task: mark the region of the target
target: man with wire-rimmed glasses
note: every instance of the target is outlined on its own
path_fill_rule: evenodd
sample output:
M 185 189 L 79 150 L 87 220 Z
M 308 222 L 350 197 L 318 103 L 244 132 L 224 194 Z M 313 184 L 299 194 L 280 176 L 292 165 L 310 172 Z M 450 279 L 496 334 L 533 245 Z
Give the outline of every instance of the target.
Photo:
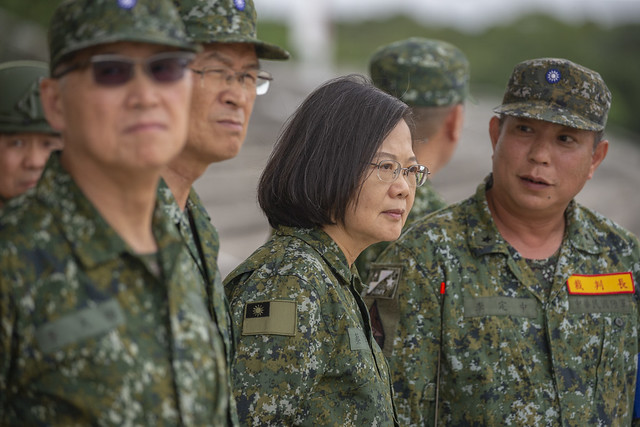
M 200 272 L 207 284 L 208 307 L 215 318 L 224 340 L 228 364 L 232 361 L 233 343 L 231 325 L 217 262 L 219 247 L 219 238 L 207 212 L 192 185 L 206 170 L 210 164 L 233 158 L 237 155 L 244 141 L 256 96 L 266 93 L 272 78 L 268 72 L 260 69 L 259 59 L 286 60 L 290 54 L 279 47 L 259 40 L 256 36 L 256 11 L 252 0 L 218 0 L 213 7 L 207 2 L 199 0 L 174 0 L 182 18 L 189 36 L 203 47 L 190 66 L 194 78 L 187 143 L 183 151 L 168 166 L 162 174 L 167 186 L 161 185 L 161 197 L 165 202 L 165 208 L 171 214 L 191 252 L 194 268 Z M 229 420 L 232 424 L 237 423 L 234 401 L 230 403 Z

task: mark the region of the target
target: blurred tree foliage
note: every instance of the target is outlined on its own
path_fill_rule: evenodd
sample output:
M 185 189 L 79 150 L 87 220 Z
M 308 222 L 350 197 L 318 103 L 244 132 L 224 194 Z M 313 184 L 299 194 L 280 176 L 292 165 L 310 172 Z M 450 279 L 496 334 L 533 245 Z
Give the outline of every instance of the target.
M 597 71 L 602 75 L 613 95 L 613 101 L 609 119 L 610 125 L 624 128 L 640 135 L 640 120 L 636 120 L 634 111 L 640 111 L 640 23 L 611 27 L 605 27 L 589 22 L 577 24 L 567 23 L 546 15 L 534 14 L 475 33 L 466 33 L 454 29 L 432 26 L 425 26 L 405 16 L 395 16 L 384 20 L 334 23 L 333 32 L 336 42 L 335 63 L 367 72 L 368 59 L 378 46 L 413 36 L 441 39 L 456 45 L 467 54 L 471 64 L 472 91 L 489 91 L 501 96 L 514 65 L 523 60 L 541 57 L 559 57 L 566 58 Z M 259 29 L 261 37 L 291 48 L 280 24 L 262 23 Z
M 490 91 L 497 95 L 501 94 L 514 65 L 522 60 L 540 57 L 563 57 L 598 71 L 602 75 L 613 94 L 613 103 L 609 118 L 609 123 L 632 131 L 640 136 L 640 120 L 636 120 L 634 111 L 640 111 L 640 23 L 609 27 L 604 27 L 594 23 L 567 23 L 546 15 L 534 14 L 480 32 L 468 33 L 449 28 L 423 25 L 406 16 L 395 16 L 383 20 L 352 22 L 334 22 L 332 32 L 336 41 L 335 58 L 337 65 L 358 69 L 366 74 L 368 58 L 378 46 L 413 36 L 433 38 L 449 41 L 464 51 L 470 60 L 472 88 L 475 92 Z M 16 17 L 34 22 L 46 28 L 54 9 L 62 0 L 0 0 L 0 7 Z M 260 21 L 258 27 L 260 38 L 278 44 L 292 51 L 286 24 L 277 22 Z

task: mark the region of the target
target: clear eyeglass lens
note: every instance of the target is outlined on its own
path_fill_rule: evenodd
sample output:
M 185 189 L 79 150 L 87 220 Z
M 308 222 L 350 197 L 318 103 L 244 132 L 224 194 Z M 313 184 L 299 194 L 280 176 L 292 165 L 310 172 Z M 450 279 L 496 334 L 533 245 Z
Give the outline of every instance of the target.
M 385 182 L 394 182 L 401 173 L 406 177 L 407 182 L 411 185 L 419 186 L 423 185 L 427 178 L 428 174 L 428 169 L 422 165 L 414 165 L 403 169 L 400 163 L 392 160 L 386 160 L 375 164 L 378 168 L 378 175 L 379 179 Z

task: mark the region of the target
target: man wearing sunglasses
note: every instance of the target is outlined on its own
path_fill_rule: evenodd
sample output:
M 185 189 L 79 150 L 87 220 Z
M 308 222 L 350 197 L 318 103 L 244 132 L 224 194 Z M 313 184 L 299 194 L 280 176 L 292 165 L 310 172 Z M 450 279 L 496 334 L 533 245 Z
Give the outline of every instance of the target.
M 189 67 L 194 78 L 187 143 L 184 149 L 161 173 L 168 187 L 161 185 L 160 196 L 190 249 L 195 270 L 199 272 L 207 283 L 208 305 L 223 335 L 228 366 L 233 358 L 233 334 L 226 300 L 217 263 L 219 244 L 218 234 L 192 185 L 206 170 L 210 164 L 236 157 L 244 141 L 256 96 L 265 94 L 272 78 L 268 72 L 261 70 L 259 59 L 285 60 L 290 56 L 287 51 L 256 38 L 256 11 L 252 0 L 218 0 L 213 7 L 208 2 L 199 0 L 174 0 L 182 18 L 189 36 L 204 47 Z M 231 401 L 229 417 L 231 421 L 237 423 L 234 400 Z
M 62 3 L 52 17 L 49 33 L 51 78 L 41 84 L 42 105 L 52 127 L 61 132 L 66 147 L 62 153 L 52 155 L 33 194 L 3 213 L 0 233 L 0 425 L 227 425 L 229 388 L 222 340 L 207 308 L 205 283 L 189 261 L 189 254 L 176 228 L 155 199 L 162 168 L 183 148 L 186 139 L 192 80 L 188 67 L 196 49 L 187 36 L 175 7 L 167 0 L 75 0 Z

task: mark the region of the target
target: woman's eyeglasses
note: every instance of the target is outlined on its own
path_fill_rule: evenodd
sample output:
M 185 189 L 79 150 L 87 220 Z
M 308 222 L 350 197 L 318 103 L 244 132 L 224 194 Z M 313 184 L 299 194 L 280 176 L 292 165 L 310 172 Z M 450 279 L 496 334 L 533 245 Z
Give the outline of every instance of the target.
M 59 78 L 68 73 L 91 65 L 95 83 L 106 86 L 116 86 L 125 84 L 133 77 L 135 65 L 139 63 L 148 76 L 158 83 L 169 83 L 179 81 L 184 75 L 185 71 L 196 55 L 189 52 L 176 51 L 156 54 L 144 59 L 133 59 L 125 56 L 112 54 L 101 54 L 90 57 L 87 61 L 75 64 L 53 76 L 55 78 Z
M 430 172 L 426 166 L 417 164 L 404 168 L 402 166 L 399 162 L 392 160 L 382 160 L 377 163 L 370 163 L 377 168 L 377 175 L 380 180 L 384 182 L 394 182 L 400 175 L 402 173 L 410 186 L 414 186 L 418 187 L 424 184 L 426 181 Z

